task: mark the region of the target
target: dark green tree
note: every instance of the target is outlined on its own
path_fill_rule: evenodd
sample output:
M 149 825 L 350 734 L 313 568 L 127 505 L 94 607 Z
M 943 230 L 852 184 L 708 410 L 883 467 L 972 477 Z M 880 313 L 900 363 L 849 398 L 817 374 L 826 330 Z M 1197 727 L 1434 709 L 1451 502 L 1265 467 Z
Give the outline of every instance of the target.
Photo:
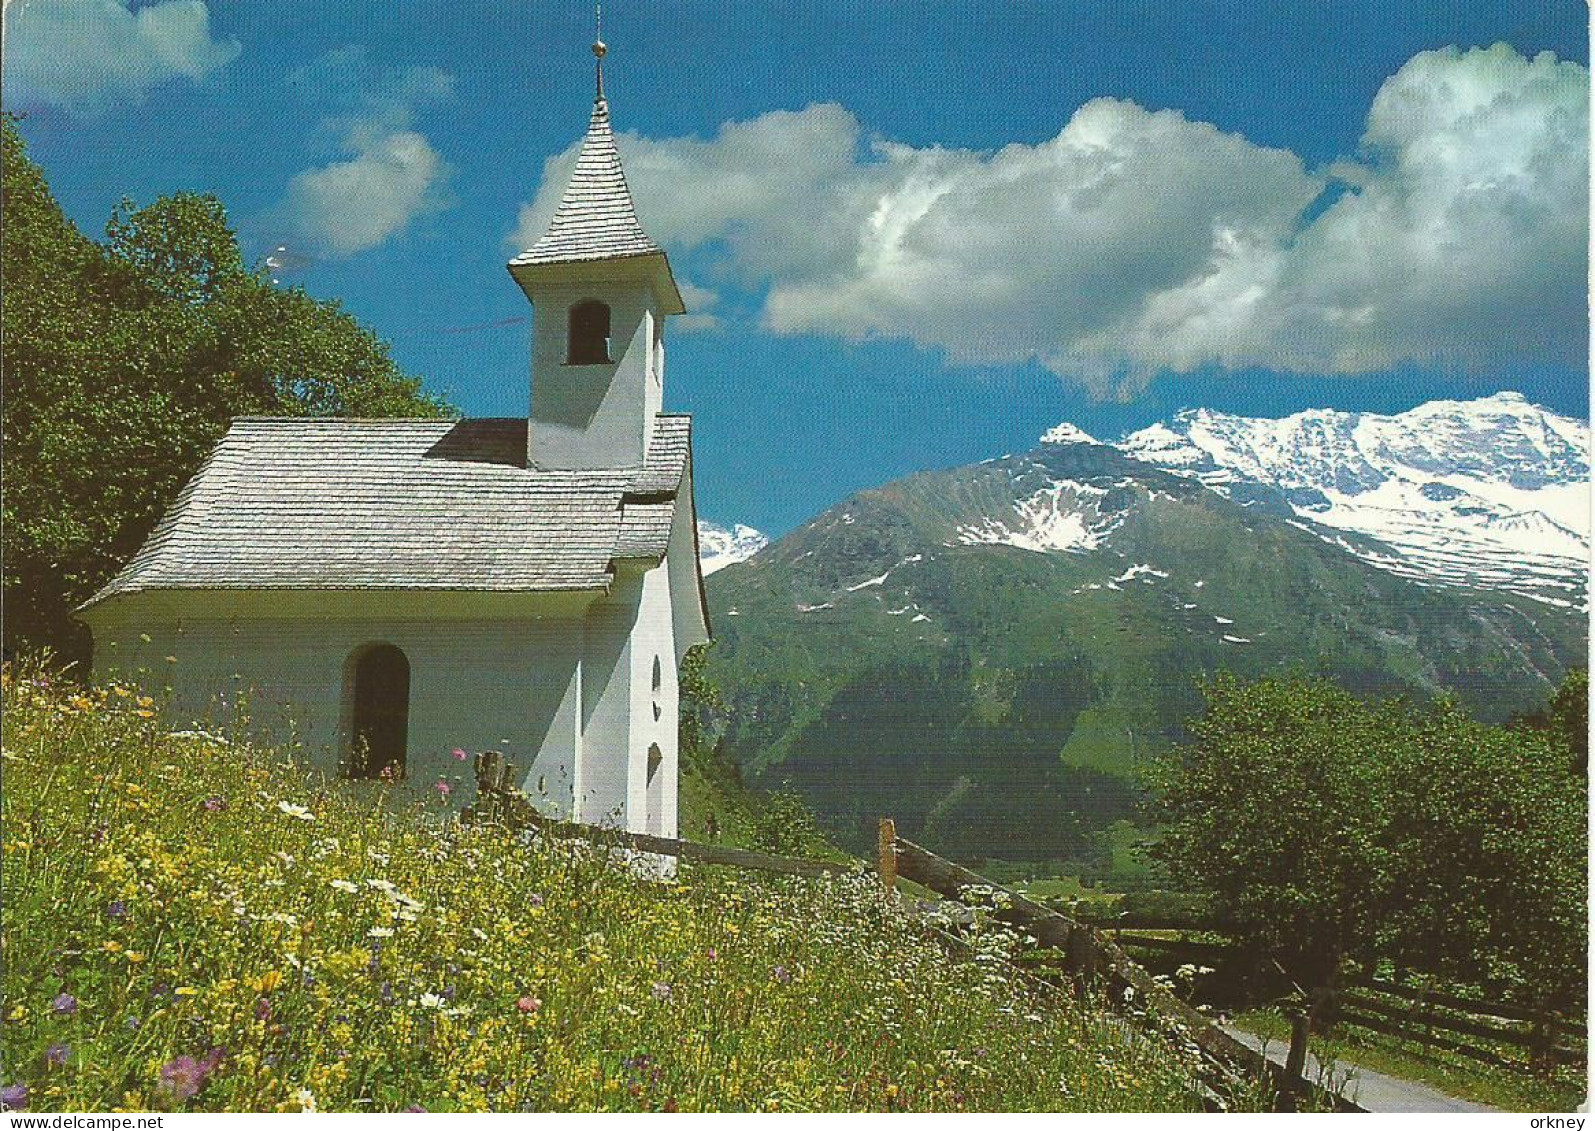
M 1343 959 L 1368 959 L 1391 884 L 1394 862 L 1380 839 L 1386 801 L 1375 761 L 1368 756 L 1379 735 L 1378 718 L 1353 697 L 1328 681 L 1266 679 L 1247 684 L 1224 674 L 1206 686 L 1207 712 L 1191 725 L 1194 740 L 1157 764 L 1152 771 L 1157 815 L 1167 830 L 1151 851 L 1184 884 L 1212 894 L 1218 924 L 1257 951 L 1277 959 L 1296 981 L 1308 989 L 1329 984 Z
M 1550 701 L 1551 722 L 1553 730 L 1569 751 L 1573 770 L 1581 775 L 1587 772 L 1590 719 L 1589 714 L 1589 674 L 1587 669 L 1575 669 L 1570 671 Z
M 1155 770 L 1156 807 L 1167 830 L 1153 852 L 1183 881 L 1210 894 L 1222 927 L 1278 961 L 1306 988 L 1329 985 L 1344 959 L 1366 964 L 1381 959 L 1538 1006 L 1581 1006 L 1587 942 L 1587 793 L 1583 775 L 1572 773 L 1565 740 L 1553 730 L 1495 727 L 1474 722 L 1450 701 L 1418 708 L 1400 700 L 1367 704 L 1326 682 L 1268 678 L 1249 684 L 1221 676 L 1207 688 L 1207 710 L 1193 726 L 1194 741 L 1169 756 Z
M 292 415 L 441 416 L 449 409 L 397 369 L 385 345 L 336 304 L 273 286 L 263 271 L 246 267 L 223 207 L 214 197 L 179 192 L 140 209 L 125 201 L 110 218 L 105 245 L 86 238 L 64 215 L 10 117 L 3 118 L 3 237 L 0 258 L 5 284 L 0 316 L 5 492 L 2 506 L 6 648 L 50 646 L 67 659 L 87 656 L 87 633 L 70 616 L 74 606 L 92 594 L 137 548 L 234 416 L 257 414 Z
M 1380 757 L 1387 780 L 1384 843 L 1395 862 L 1379 951 L 1401 966 L 1437 973 L 1453 981 L 1500 993 L 1530 1006 L 1582 1006 L 1587 939 L 1587 793 L 1582 777 L 1571 772 L 1567 751 L 1554 732 L 1500 728 L 1475 723 L 1451 702 L 1394 720 Z

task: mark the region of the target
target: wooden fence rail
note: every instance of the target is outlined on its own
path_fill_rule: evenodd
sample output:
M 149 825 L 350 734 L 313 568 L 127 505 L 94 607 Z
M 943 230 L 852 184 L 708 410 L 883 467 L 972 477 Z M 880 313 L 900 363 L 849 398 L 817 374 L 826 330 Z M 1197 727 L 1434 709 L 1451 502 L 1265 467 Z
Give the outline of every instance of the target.
M 1573 1036 L 1583 1036 L 1586 1031 L 1583 1020 L 1576 1021 L 1555 1013 L 1541 1013 L 1523 1006 L 1464 997 L 1435 990 L 1424 989 L 1376 978 L 1365 978 L 1352 982 L 1353 986 L 1366 988 L 1420 1005 L 1436 1005 L 1481 1017 L 1523 1022 L 1542 1023 Z
M 580 840 L 597 845 L 717 865 L 813 878 L 863 872 L 864 865 L 790 857 L 557 820 L 540 813 L 526 796 L 511 786 L 512 767 L 495 752 L 477 754 L 478 795 L 469 815 L 474 820 L 502 823 L 509 827 L 558 838 Z
M 1146 1005 L 1181 1025 L 1204 1054 L 1229 1068 L 1268 1078 L 1288 1101 L 1307 1099 L 1345 1111 L 1363 1111 L 1358 1105 L 1273 1062 L 1213 1024 L 1210 1020 L 1171 992 L 1098 929 L 1065 916 L 895 835 L 895 829 L 883 820 L 881 834 L 882 875 L 887 876 L 889 855 L 891 876 L 910 880 L 951 899 L 968 896 L 967 888 L 986 889 L 997 895 L 994 917 L 1033 934 L 1038 946 L 1058 949 L 1066 955 L 1070 975 L 1082 990 L 1101 979 L 1110 999 L 1124 1001 L 1123 990 L 1130 989 Z M 1299 1065 L 1301 1048 L 1292 1048 L 1291 1062 Z
M 1555 1035 L 1547 1026 L 1537 1025 L 1533 1031 L 1514 1030 L 1475 1019 L 1448 1016 L 1412 1003 L 1391 1003 L 1359 993 L 1342 991 L 1337 997 L 1344 1004 L 1339 1017 L 1344 1022 L 1403 1039 L 1456 1052 L 1487 1063 L 1521 1069 L 1523 1065 L 1509 1060 L 1496 1051 L 1438 1036 L 1437 1031 L 1484 1039 L 1494 1043 L 1528 1050 L 1534 1058 L 1568 1064 L 1581 1064 L 1587 1059 L 1585 1049 L 1556 1043 Z

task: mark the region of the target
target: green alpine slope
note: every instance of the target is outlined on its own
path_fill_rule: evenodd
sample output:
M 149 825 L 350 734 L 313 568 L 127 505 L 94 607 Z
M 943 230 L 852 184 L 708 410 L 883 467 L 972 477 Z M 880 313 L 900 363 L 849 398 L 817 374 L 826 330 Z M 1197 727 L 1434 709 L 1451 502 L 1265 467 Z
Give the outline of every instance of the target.
M 1136 764 L 1181 736 L 1183 724 L 1200 708 L 1199 681 L 1219 669 L 1249 676 L 1283 669 L 1325 674 L 1360 694 L 1454 694 L 1482 719 L 1497 720 L 1542 707 L 1568 662 L 1585 652 L 1584 616 L 1503 594 L 1420 585 L 1373 568 L 1325 541 L 1266 488 L 1231 500 L 1097 444 L 1066 444 L 951 471 L 923 473 L 856 495 L 708 582 L 716 635 L 708 670 L 731 709 L 726 747 L 762 785 L 792 784 L 847 844 L 865 846 L 879 816 L 892 815 L 904 834 L 960 856 L 1079 862 L 1103 853 L 1108 826 L 1136 812 Z

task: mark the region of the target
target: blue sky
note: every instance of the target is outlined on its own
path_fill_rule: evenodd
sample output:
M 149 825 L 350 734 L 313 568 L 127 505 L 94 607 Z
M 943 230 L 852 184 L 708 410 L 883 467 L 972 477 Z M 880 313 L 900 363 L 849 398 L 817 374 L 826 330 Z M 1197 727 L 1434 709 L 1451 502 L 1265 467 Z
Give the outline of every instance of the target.
M 1025 449 L 1062 418 L 1107 438 L 1194 404 L 1266 416 L 1318 405 L 1394 412 L 1427 399 L 1515 389 L 1558 410 L 1587 417 L 1588 14 L 1580 3 L 949 3 L 804 5 L 609 1 L 607 89 L 640 214 L 685 282 L 693 317 L 672 328 L 667 403 L 695 414 L 699 513 L 780 533 L 851 492 L 905 473 Z M 253 257 L 284 241 L 314 262 L 283 280 L 343 303 L 391 343 L 399 363 L 473 415 L 520 415 L 528 400 L 526 304 L 502 265 L 549 213 L 590 110 L 592 9 L 584 3 L 282 0 L 7 0 L 3 96 L 70 216 L 97 236 L 116 201 L 191 188 L 222 198 Z

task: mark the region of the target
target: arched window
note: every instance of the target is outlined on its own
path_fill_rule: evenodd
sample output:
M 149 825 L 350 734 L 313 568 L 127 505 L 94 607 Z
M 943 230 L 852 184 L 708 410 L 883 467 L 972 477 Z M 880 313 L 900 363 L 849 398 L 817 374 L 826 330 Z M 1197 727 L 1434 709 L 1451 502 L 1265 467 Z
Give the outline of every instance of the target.
M 351 657 L 352 669 L 348 677 L 352 705 L 349 764 L 351 776 L 366 778 L 386 776 L 403 778 L 406 766 L 410 666 L 403 652 L 391 644 L 377 644 L 357 652 Z
M 588 299 L 577 303 L 570 308 L 567 363 L 573 365 L 607 364 L 611 362 L 610 350 L 611 312 L 608 305 L 596 300 Z

